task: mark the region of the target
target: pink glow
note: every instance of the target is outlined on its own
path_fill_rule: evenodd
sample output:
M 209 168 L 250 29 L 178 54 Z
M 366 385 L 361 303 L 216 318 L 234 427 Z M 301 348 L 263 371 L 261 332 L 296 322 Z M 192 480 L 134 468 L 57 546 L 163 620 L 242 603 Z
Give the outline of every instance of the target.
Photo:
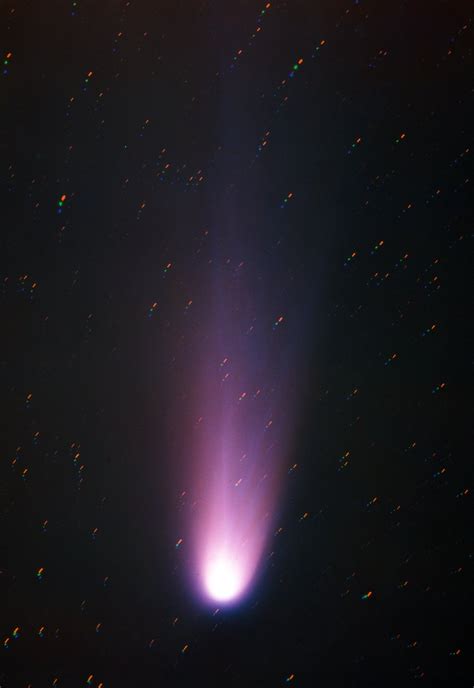
M 243 598 L 251 589 L 257 578 L 276 516 L 281 480 L 283 452 L 281 413 L 276 410 L 276 392 L 258 380 L 266 370 L 254 371 L 252 364 L 234 351 L 233 356 L 217 355 L 213 366 L 218 372 L 215 378 L 210 370 L 202 387 L 208 394 L 201 401 L 202 419 L 195 433 L 195 446 L 197 453 L 194 472 L 197 498 L 192 518 L 194 550 L 194 569 L 197 574 L 199 591 L 206 600 L 221 605 L 231 604 Z
M 210 495 L 208 508 L 203 510 L 205 514 L 198 528 L 197 546 L 196 551 L 201 590 L 208 599 L 222 604 L 231 603 L 243 596 L 256 576 L 256 571 L 263 552 L 266 536 L 271 520 L 263 511 L 268 504 L 268 496 L 257 506 L 251 504 L 250 491 L 259 494 L 258 486 L 247 486 L 247 495 L 242 498 L 242 494 L 232 495 L 232 489 L 244 493 L 241 485 L 223 488 L 224 495 L 215 493 Z
M 208 497 L 207 505 L 203 505 L 202 520 L 198 521 L 196 554 L 201 588 L 205 596 L 210 600 L 223 604 L 230 603 L 243 596 L 256 575 L 256 570 L 264 548 L 266 534 L 271 520 L 265 511 L 269 504 L 268 496 L 259 484 L 240 467 L 240 472 L 244 477 L 234 482 L 234 478 L 225 480 L 222 475 L 217 479 Z M 235 466 L 231 466 L 227 472 L 235 472 Z
M 206 274 L 195 302 L 202 304 L 201 311 L 195 310 L 193 325 L 186 349 L 186 366 L 180 365 L 181 400 L 180 405 L 180 436 L 176 439 L 183 468 L 178 463 L 173 467 L 180 478 L 180 490 L 187 490 L 185 509 L 191 551 L 188 566 L 190 583 L 200 599 L 217 606 L 236 604 L 255 590 L 273 546 L 272 539 L 279 510 L 284 478 L 291 463 L 287 452 L 294 425 L 296 380 L 295 355 L 298 350 L 301 355 L 301 336 L 295 325 L 291 310 L 278 288 L 280 273 L 270 274 L 266 283 L 261 279 L 260 264 L 254 256 L 253 241 L 249 241 L 249 266 L 241 256 L 229 260 L 227 250 L 221 246 L 212 262 L 211 278 Z

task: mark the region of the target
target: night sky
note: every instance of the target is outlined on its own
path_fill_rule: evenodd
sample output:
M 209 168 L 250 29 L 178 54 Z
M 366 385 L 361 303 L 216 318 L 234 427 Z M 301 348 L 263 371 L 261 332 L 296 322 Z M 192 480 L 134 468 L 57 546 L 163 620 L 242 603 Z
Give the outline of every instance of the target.
M 472 620 L 474 545 L 472 534 L 472 307 L 473 3 L 465 1 L 298 0 L 269 2 L 110 0 L 0 2 L 0 233 L 1 373 L 0 494 L 0 688 L 167 686 L 282 687 L 472 686 L 474 679 L 468 630 Z M 218 416 L 232 410 L 240 419 L 230 432 L 258 448 L 253 474 L 272 486 L 273 502 L 254 491 L 248 503 L 259 509 L 255 529 L 269 526 L 255 577 L 243 599 L 229 608 L 203 598 L 195 588 L 196 523 L 210 484 L 218 446 L 224 431 Z M 217 381 L 228 348 L 238 362 L 227 378 Z

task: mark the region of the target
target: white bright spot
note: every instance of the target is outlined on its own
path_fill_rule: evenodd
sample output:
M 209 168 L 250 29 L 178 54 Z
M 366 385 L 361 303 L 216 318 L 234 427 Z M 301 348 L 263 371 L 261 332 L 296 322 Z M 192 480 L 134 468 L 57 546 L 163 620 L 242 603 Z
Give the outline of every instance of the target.
M 205 583 L 209 594 L 214 600 L 222 602 L 229 601 L 236 597 L 241 592 L 242 584 L 242 577 L 237 562 L 227 555 L 221 555 L 209 562 Z

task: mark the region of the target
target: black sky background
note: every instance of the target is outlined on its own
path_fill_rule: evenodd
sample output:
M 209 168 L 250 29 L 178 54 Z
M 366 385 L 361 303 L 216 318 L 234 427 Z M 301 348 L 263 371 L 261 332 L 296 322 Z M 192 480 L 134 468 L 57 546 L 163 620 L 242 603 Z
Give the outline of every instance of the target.
M 472 191 L 472 4 L 467 2 L 274 2 L 262 16 L 265 2 L 111 2 L 0 3 L 0 44 L 3 58 L 12 52 L 0 81 L 1 286 L 0 593 L 0 685 L 4 688 L 54 686 L 100 686 L 288 686 L 473 685 L 468 633 L 472 615 L 471 289 Z M 172 457 L 179 455 L 187 420 L 176 413 L 189 394 L 193 334 L 207 321 L 204 281 L 214 278 L 209 262 L 228 208 L 241 249 L 254 259 L 269 290 L 269 328 L 283 303 L 287 327 L 304 332 L 300 356 L 296 350 L 294 389 L 299 390 L 301 411 L 293 428 L 279 520 L 282 531 L 270 540 L 259 582 L 248 601 L 228 612 L 200 606 L 185 583 L 189 552 L 184 524 L 190 507 L 173 481 Z M 291 79 L 292 66 L 300 56 L 305 61 Z M 59 215 L 57 200 L 68 196 Z M 268 144 L 257 151 L 268 130 Z

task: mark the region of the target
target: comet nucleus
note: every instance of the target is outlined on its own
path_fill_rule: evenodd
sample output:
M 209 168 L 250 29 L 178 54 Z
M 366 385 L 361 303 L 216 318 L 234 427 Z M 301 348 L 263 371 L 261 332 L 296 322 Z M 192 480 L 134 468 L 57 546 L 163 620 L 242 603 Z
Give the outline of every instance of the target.
M 242 590 L 245 580 L 245 575 L 242 569 L 241 563 L 229 551 L 221 550 L 211 557 L 204 571 L 204 576 L 206 588 L 210 597 L 218 602 L 228 602 L 238 597 Z

